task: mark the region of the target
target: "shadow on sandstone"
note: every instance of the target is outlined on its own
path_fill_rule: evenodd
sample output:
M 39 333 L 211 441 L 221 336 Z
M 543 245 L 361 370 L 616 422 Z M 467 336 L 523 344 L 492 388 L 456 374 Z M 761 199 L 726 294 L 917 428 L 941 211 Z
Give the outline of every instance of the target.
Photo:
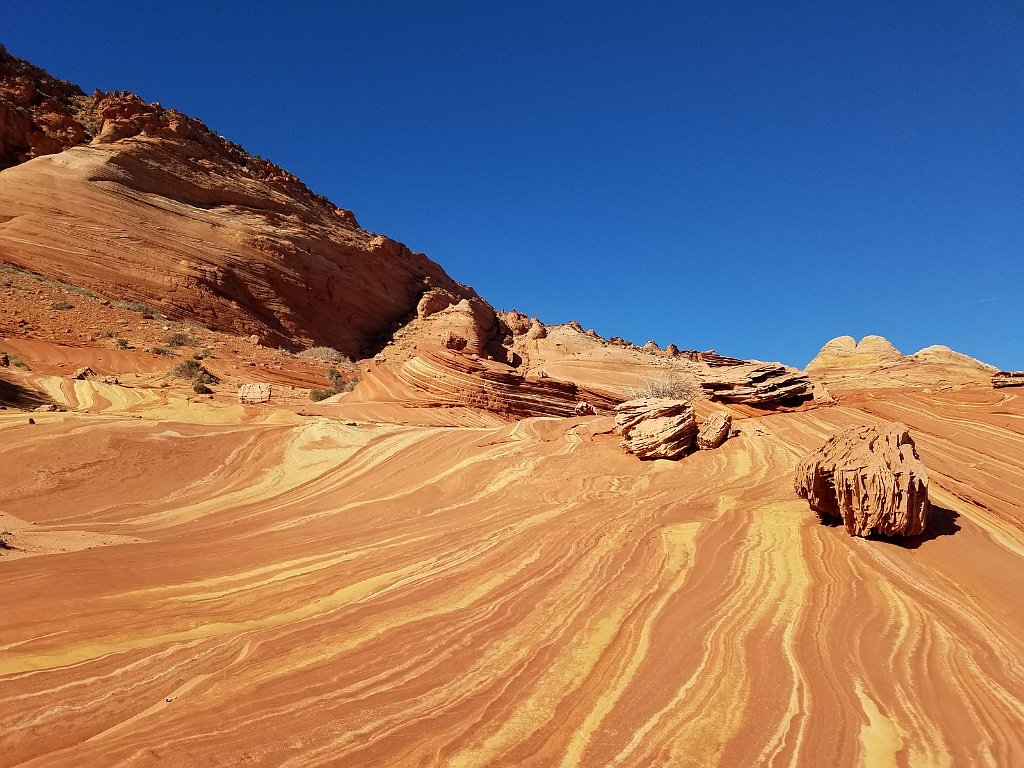
M 932 504 L 927 524 L 924 532 L 916 536 L 902 537 L 890 537 L 873 534 L 868 540 L 889 544 L 906 549 L 917 549 L 925 543 L 944 536 L 952 536 L 961 530 L 961 526 L 956 522 L 960 515 L 954 510 Z M 838 518 L 823 515 L 819 512 L 818 516 L 821 524 L 827 527 L 843 527 L 843 521 Z

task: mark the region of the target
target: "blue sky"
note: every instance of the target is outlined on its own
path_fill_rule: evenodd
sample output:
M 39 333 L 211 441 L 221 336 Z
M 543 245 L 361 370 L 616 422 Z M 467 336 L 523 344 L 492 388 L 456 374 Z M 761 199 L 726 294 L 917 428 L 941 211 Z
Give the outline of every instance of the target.
M 1024 3 L 1007 1 L 817 2 L 621 3 L 123 3 L 21 3 L 5 9 L 1 40 L 10 51 L 86 88 L 126 89 L 199 117 L 224 135 L 302 177 L 314 189 L 354 212 L 362 225 L 425 252 L 500 308 L 518 308 L 551 323 L 576 319 L 604 334 L 804 365 L 831 336 L 881 333 L 906 352 L 938 342 L 1004 367 L 1024 367 Z

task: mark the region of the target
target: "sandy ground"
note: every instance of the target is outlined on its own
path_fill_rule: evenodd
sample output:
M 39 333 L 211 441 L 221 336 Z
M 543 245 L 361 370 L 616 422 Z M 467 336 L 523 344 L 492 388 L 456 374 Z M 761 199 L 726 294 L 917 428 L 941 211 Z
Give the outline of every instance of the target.
M 947 393 L 890 390 L 845 395 L 842 407 L 745 419 L 723 448 L 673 462 L 641 462 L 620 452 L 605 419 L 530 419 L 509 425 L 405 426 L 230 411 L 211 419 L 175 419 L 196 404 L 162 404 L 159 419 L 118 412 L 38 414 L 34 426 L 20 412 L 0 412 L 0 517 L 24 552 L 0 556 L 0 702 L 0 765 L 367 766 L 1012 765 L 1024 751 L 1024 621 L 1017 606 L 1024 587 L 1024 397 L 977 388 Z M 791 491 L 796 459 L 843 425 L 894 417 L 910 424 L 931 475 L 936 512 L 928 534 L 904 546 L 855 539 L 822 524 Z

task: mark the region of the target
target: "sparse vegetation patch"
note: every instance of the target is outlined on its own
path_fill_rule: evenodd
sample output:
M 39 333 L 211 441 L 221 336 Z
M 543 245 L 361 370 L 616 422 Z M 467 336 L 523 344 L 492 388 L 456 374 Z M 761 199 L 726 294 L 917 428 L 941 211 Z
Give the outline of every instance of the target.
M 627 394 L 630 399 L 663 398 L 691 401 L 702 398 L 703 391 L 696 379 L 677 374 L 667 374 L 658 378 L 645 379 L 643 385 L 627 388 Z
M 298 356 L 306 358 L 312 358 L 326 361 L 327 362 L 349 366 L 354 366 L 354 362 L 349 358 L 341 354 L 338 350 L 328 347 L 312 347 L 298 353 Z
M 219 379 L 207 369 L 197 360 L 191 359 L 183 361 L 170 370 L 169 375 L 176 378 L 186 379 L 192 382 L 194 386 L 197 384 L 210 385 L 219 383 Z

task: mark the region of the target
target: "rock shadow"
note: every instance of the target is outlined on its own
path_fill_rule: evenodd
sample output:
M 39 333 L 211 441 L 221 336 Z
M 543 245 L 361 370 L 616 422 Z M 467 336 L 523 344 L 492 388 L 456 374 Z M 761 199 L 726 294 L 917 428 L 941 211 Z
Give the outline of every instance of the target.
M 0 406 L 9 407 L 26 410 L 30 410 L 42 405 L 52 404 L 52 400 L 35 390 L 0 378 Z
M 961 530 L 961 526 L 956 522 L 960 515 L 954 510 L 932 504 L 927 525 L 924 532 L 916 536 L 904 537 L 877 537 L 878 541 L 895 545 L 905 549 L 917 549 L 925 543 L 943 536 L 952 536 Z
M 866 538 L 871 541 L 876 541 L 897 546 L 906 549 L 916 549 L 926 542 L 945 536 L 952 536 L 962 529 L 956 521 L 960 515 L 954 510 L 932 504 L 927 525 L 924 532 L 916 536 L 904 537 L 891 537 L 874 534 Z M 821 524 L 829 528 L 843 527 L 844 523 L 841 518 L 823 513 L 818 510 L 817 515 Z

